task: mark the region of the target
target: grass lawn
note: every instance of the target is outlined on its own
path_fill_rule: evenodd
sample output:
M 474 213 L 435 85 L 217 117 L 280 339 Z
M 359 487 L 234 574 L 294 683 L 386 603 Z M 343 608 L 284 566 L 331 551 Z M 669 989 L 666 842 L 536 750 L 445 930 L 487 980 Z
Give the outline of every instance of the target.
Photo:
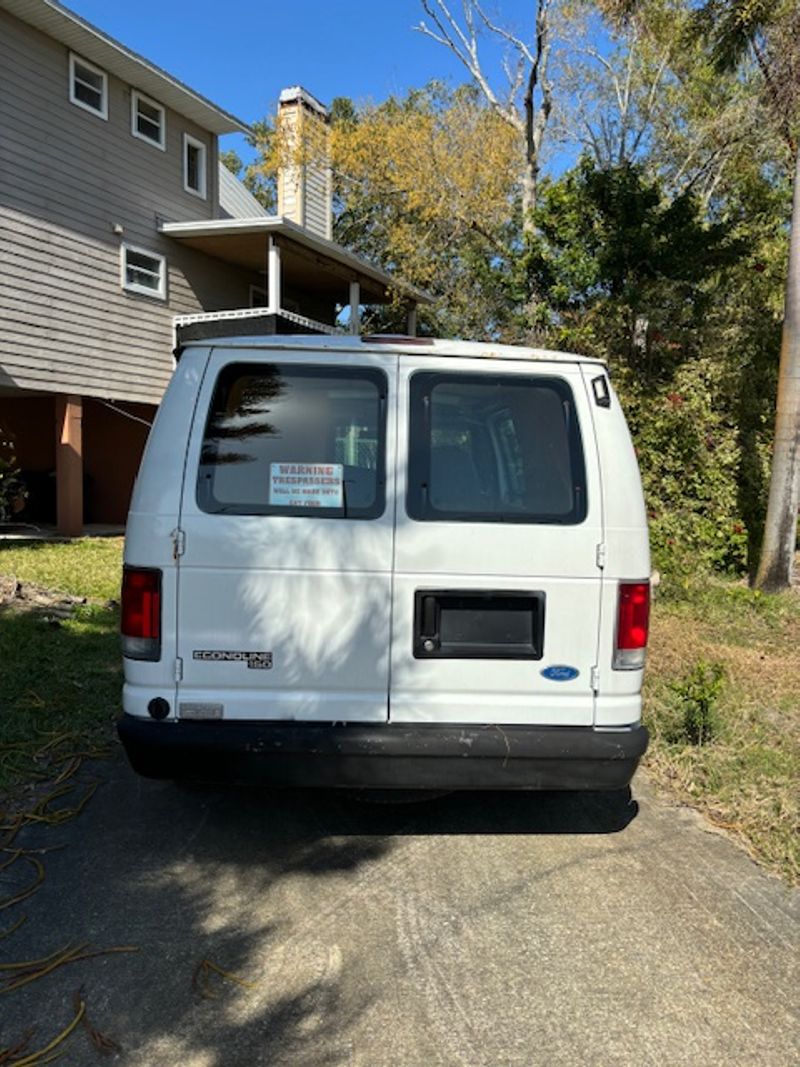
M 101 746 L 111 737 L 111 726 L 119 711 L 121 679 L 117 609 L 101 603 L 77 607 L 72 619 L 50 620 L 46 611 L 6 607 L 0 611 L 0 790 L 28 780 L 42 768 L 43 757 L 36 758 L 36 752 L 63 735 L 71 735 L 51 751 L 74 751 Z M 76 596 L 106 599 L 118 598 L 122 540 L 117 538 L 58 544 L 41 543 L 0 549 L 0 573 Z
M 678 602 L 655 602 L 645 688 L 645 719 L 651 731 L 651 746 L 645 761 L 652 777 L 687 802 L 701 808 L 712 821 L 735 834 L 755 858 L 796 884 L 800 879 L 800 593 L 794 591 L 770 598 L 732 581 L 713 580 Z M 711 734 L 706 743 L 697 744 L 698 722 Z
M 707 813 L 713 821 L 734 833 L 758 860 L 795 882 L 800 881 L 800 844 L 797 783 L 800 770 L 800 593 L 765 598 L 737 582 L 716 580 L 690 591 L 680 601 L 655 600 L 646 684 L 645 718 L 651 731 L 651 747 L 645 763 L 656 782 Z M 0 788 L 21 780 L 37 765 L 32 754 L 50 739 L 74 731 L 76 742 L 95 744 L 108 738 L 120 705 L 121 680 L 117 609 L 103 604 L 89 604 L 76 610 L 75 617 L 54 625 L 37 612 L 0 611 Z M 119 596 L 122 538 L 0 548 L 0 573 L 78 596 L 111 599 Z M 696 744 L 698 721 L 705 732 L 704 744 Z
M 67 543 L 47 542 L 31 542 L 15 548 L 11 542 L 0 546 L 0 574 L 16 576 L 18 580 L 31 582 L 52 590 L 68 593 L 76 596 L 106 599 L 118 599 L 120 592 L 123 538 L 119 537 L 104 538 L 86 538 Z

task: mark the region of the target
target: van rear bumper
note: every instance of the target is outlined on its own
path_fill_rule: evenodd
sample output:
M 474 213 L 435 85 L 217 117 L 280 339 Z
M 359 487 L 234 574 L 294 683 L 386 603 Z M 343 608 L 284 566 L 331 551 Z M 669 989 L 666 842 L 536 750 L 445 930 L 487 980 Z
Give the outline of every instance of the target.
M 343 724 L 279 722 L 223 722 L 155 721 L 125 714 L 118 723 L 118 732 L 134 770 L 146 777 L 285 786 L 409 789 L 457 789 L 588 790 L 619 789 L 628 785 L 648 744 L 648 731 L 641 725 L 610 730 L 586 727 L 408 724 Z

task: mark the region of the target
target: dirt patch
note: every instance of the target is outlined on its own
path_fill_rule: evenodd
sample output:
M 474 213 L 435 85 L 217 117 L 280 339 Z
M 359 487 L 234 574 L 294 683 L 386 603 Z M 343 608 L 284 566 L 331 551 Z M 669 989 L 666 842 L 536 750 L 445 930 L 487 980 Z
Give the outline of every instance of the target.
M 73 617 L 77 608 L 90 605 L 112 608 L 118 606 L 116 601 L 74 596 L 50 590 L 34 583 L 17 580 L 14 576 L 0 575 L 0 612 L 34 612 L 55 622 Z

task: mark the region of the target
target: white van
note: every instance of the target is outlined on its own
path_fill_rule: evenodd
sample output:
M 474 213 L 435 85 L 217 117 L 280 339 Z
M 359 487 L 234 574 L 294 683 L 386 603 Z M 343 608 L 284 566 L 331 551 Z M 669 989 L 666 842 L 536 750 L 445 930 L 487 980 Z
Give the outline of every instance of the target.
M 120 735 L 133 766 L 141 775 L 286 785 L 426 789 L 601 789 L 627 786 L 648 743 L 640 718 L 649 600 L 649 550 L 640 476 L 626 424 L 602 363 L 575 354 L 416 337 L 218 337 L 186 345 L 149 437 L 128 519 L 122 605 L 125 682 Z

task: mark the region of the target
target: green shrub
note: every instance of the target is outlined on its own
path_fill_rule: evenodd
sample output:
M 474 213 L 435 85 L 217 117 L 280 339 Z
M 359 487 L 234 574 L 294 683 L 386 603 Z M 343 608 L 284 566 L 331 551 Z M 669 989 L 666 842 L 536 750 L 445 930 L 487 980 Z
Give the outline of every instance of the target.
M 739 506 L 738 479 L 741 459 L 735 422 L 728 410 L 725 376 L 719 366 L 710 360 L 696 359 L 679 366 L 666 382 L 645 385 L 633 374 L 623 369 L 615 375 L 615 382 L 631 428 L 640 465 L 647 507 L 654 566 L 661 572 L 664 594 L 669 595 L 690 576 L 715 571 L 741 573 L 746 565 L 748 536 Z
M 679 705 L 680 717 L 675 733 L 670 740 L 676 743 L 686 743 L 697 746 L 702 746 L 715 740 L 719 733 L 720 723 L 717 706 L 724 682 L 724 667 L 720 664 L 699 660 L 685 678 L 671 686 Z

